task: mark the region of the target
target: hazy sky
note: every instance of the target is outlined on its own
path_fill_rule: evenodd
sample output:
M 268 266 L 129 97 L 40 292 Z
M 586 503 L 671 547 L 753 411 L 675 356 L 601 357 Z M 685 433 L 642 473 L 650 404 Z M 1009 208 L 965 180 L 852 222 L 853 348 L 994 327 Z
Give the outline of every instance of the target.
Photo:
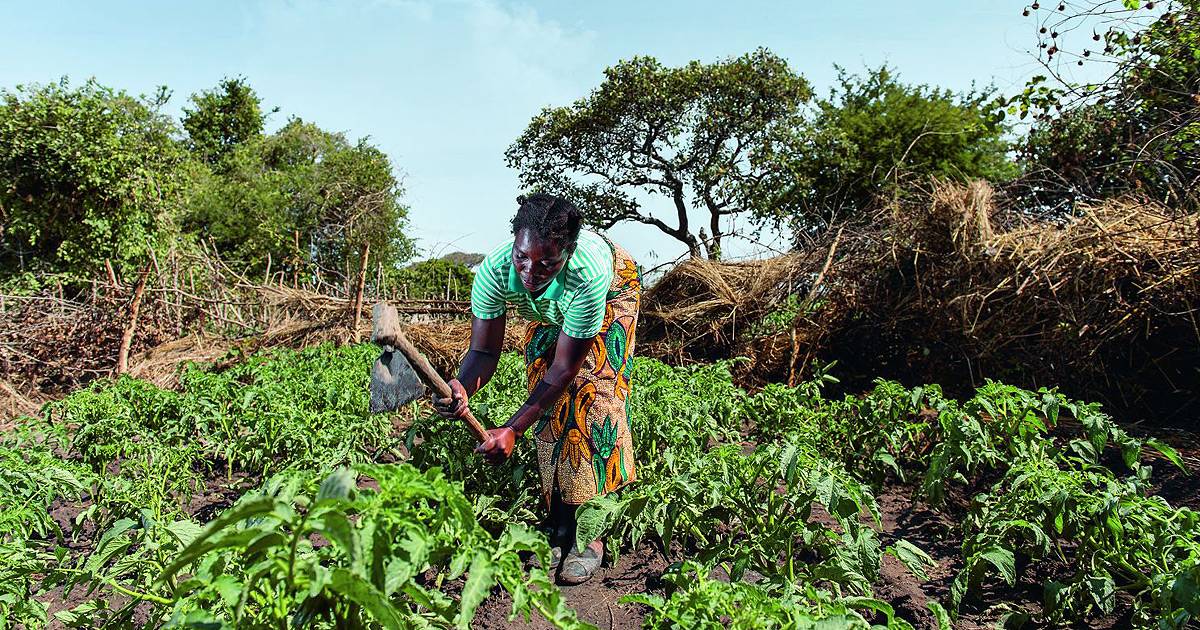
M 385 0 L 354 2 L 69 2 L 0 0 L 0 88 L 67 77 L 76 85 L 93 76 L 105 85 L 150 94 L 158 84 L 175 91 L 169 107 L 176 114 L 192 92 L 212 87 L 224 76 L 245 76 L 268 107 L 279 106 L 269 125 L 275 129 L 292 114 L 355 139 L 366 135 L 392 158 L 406 189 L 413 230 L 425 252 L 484 251 L 506 235 L 518 191 L 516 174 L 504 165 L 503 152 L 542 107 L 569 104 L 599 84 L 604 68 L 632 55 L 649 54 L 672 66 L 694 59 L 710 62 L 765 46 L 784 57 L 822 93 L 831 85 L 835 63 L 857 71 L 886 61 L 898 70 L 902 80 L 962 90 L 991 82 L 1011 94 L 1035 71 L 1033 22 L 1021 16 L 1021 2 L 1004 0 L 761 2 L 546 1 L 514 3 L 491 0 Z M 676 257 L 684 248 L 646 225 L 613 228 L 612 235 L 646 264 Z M 735 254 L 753 254 L 754 246 L 729 244 Z

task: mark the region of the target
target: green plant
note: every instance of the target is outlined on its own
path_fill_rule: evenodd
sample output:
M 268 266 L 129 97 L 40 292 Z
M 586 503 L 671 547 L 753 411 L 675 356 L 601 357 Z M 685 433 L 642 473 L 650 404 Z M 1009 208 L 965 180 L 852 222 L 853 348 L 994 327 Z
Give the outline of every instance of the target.
M 1094 611 L 1109 616 L 1114 610 L 1117 592 L 1125 592 L 1134 599 L 1133 621 L 1140 627 L 1182 628 L 1200 614 L 1200 515 L 1187 508 L 1174 509 L 1159 497 L 1143 496 L 1149 467 L 1140 467 L 1136 476 L 1120 481 L 1103 467 L 1061 468 L 1049 459 L 1018 460 L 991 492 L 978 495 L 964 524 L 964 564 L 951 589 L 953 606 L 978 587 L 985 576 L 996 571 L 1011 585 L 1016 581 L 1018 556 L 1036 560 L 1052 556 L 1072 568 L 1066 576 L 1049 581 L 1045 587 L 1045 617 L 1048 622 L 1081 621 Z
M 707 629 L 732 628 L 736 629 L 871 628 L 880 627 L 870 623 L 865 615 L 882 614 L 886 620 L 886 628 L 899 630 L 913 628 L 907 622 L 896 617 L 892 608 L 886 602 L 866 597 L 836 598 L 811 586 L 782 593 L 744 582 L 724 582 L 710 578 L 711 569 L 690 560 L 663 577 L 674 588 L 669 597 L 640 594 L 623 596 L 622 603 L 637 603 L 651 608 L 643 623 L 644 628 Z
M 193 623 L 203 620 L 232 626 L 302 624 L 324 621 L 342 627 L 370 622 L 387 627 L 469 627 L 476 608 L 497 584 L 513 597 L 512 617 L 536 611 L 559 627 L 584 627 L 565 606 L 545 572 L 535 568 L 526 574 L 517 552 L 533 553 L 546 565 L 550 548 L 543 537 L 522 525 L 512 525 L 495 538 L 478 524 L 468 499 L 436 469 L 423 472 L 407 465 L 359 465 L 357 472 L 369 477 L 375 487 L 356 488 L 356 473 L 343 469 L 326 476 L 315 496 L 308 491 L 313 477 L 294 475 L 246 497 L 207 526 L 161 574 L 159 585 L 186 571 L 190 575 L 174 589 L 173 615 Z M 457 600 L 437 588 L 460 577 L 466 577 Z

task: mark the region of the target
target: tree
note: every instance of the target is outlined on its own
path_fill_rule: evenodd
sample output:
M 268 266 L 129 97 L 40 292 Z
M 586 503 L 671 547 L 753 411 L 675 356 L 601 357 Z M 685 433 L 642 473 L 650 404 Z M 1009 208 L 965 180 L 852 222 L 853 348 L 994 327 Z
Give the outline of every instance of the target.
M 469 297 L 474 274 L 463 264 L 442 258 L 427 260 L 412 264 L 389 275 L 387 280 L 388 284 L 400 289 L 408 299 L 437 299 L 446 297 L 464 299 Z
M 1158 3 L 1129 0 L 1094 0 L 1071 4 L 1067 11 L 1045 12 L 1034 8 L 1039 27 L 1038 57 L 1048 72 L 1031 78 L 1024 91 L 1011 99 L 1010 111 L 1034 122 L 1019 155 L 1026 173 L 1019 186 L 1030 207 L 1051 214 L 1071 213 L 1079 201 L 1090 201 L 1123 194 L 1135 194 L 1195 212 L 1200 205 L 1200 113 L 1200 0 L 1180 0 Z M 1100 63 L 1113 70 L 1094 84 L 1074 82 L 1063 75 L 1061 64 L 1070 66 Z M 1071 39 L 1081 32 L 1087 37 Z
M 187 133 L 190 149 L 206 163 L 216 166 L 237 146 L 261 135 L 264 125 L 264 118 L 261 108 L 261 101 L 251 87 L 241 78 L 225 78 L 216 88 L 190 96 L 195 109 L 184 108 L 182 124 Z
M 652 57 L 636 57 L 606 69 L 604 82 L 586 97 L 569 106 L 543 109 L 505 153 L 508 165 L 518 170 L 524 187 L 547 189 L 574 199 L 590 224 L 603 228 L 630 221 L 652 225 L 686 245 L 691 255 L 719 258 L 728 218 L 743 214 L 758 222 L 779 214 L 777 192 L 791 185 L 795 179 L 786 144 L 796 138 L 794 130 L 802 120 L 801 106 L 812 96 L 808 82 L 789 68 L 785 60 L 763 49 L 709 65 L 694 61 L 680 68 L 665 67 Z M 692 209 L 707 214 L 708 239 L 702 239 L 688 218 Z M 647 208 L 637 196 L 641 192 L 664 196 L 667 203 Z
M 101 269 L 105 259 L 111 259 L 118 272 L 129 272 L 143 264 L 149 248 L 172 234 L 170 217 L 180 205 L 187 178 L 186 153 L 174 138 L 179 131 L 172 120 L 157 111 L 168 99 L 164 88 L 154 98 L 136 97 L 101 86 L 93 80 L 73 89 L 65 79 L 45 86 L 18 86 L 14 91 L 0 90 L 0 268 L 12 271 L 64 272 L 89 276 Z
M 337 275 L 356 272 L 361 245 L 370 244 L 371 259 L 390 267 L 410 259 L 414 252 L 413 242 L 404 232 L 407 222 L 407 209 L 402 202 L 403 190 L 394 175 L 388 157 L 364 139 L 352 144 L 341 134 L 331 133 L 295 118 L 274 134 L 254 139 L 236 147 L 225 157 L 225 171 L 206 176 L 192 197 L 184 223 L 186 230 L 211 238 L 220 253 L 260 272 L 271 258 L 276 269 L 308 274 L 315 268 Z
M 836 221 L 861 219 L 881 201 L 901 191 L 909 180 L 934 177 L 959 180 L 978 178 L 1001 181 L 1016 175 L 1016 167 L 1006 155 L 1009 144 L 1003 139 L 1007 129 L 997 111 L 1001 104 L 991 89 L 958 94 L 941 88 L 903 84 L 889 67 L 882 66 L 859 78 L 838 67 L 838 81 L 827 98 L 817 100 L 814 114 L 793 159 L 802 186 L 793 192 L 796 211 L 788 220 L 801 233 Z

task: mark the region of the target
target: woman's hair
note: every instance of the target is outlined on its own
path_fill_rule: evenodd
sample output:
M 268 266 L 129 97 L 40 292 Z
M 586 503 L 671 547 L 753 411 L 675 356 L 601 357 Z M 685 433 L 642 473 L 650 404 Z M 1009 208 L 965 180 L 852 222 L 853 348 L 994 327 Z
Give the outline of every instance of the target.
M 520 207 L 512 220 L 512 231 L 514 235 L 523 229 L 529 229 L 539 238 L 554 241 L 564 248 L 576 242 L 581 227 L 581 213 L 575 205 L 563 198 L 549 194 L 539 192 L 527 196 L 523 195 L 516 198 Z

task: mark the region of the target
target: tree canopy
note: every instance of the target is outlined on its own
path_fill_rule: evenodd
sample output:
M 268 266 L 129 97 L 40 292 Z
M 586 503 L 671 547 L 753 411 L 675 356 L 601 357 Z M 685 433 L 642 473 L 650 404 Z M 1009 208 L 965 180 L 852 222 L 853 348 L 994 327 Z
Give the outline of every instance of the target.
M 519 170 L 522 185 L 572 196 L 591 224 L 604 229 L 623 221 L 652 225 L 686 245 L 691 255 L 719 258 L 723 242 L 740 216 L 740 229 L 787 225 L 804 232 L 836 220 L 856 219 L 871 209 L 876 199 L 895 191 L 901 181 L 916 177 L 969 178 L 1006 178 L 1017 172 L 1007 155 L 1006 128 L 991 89 L 960 94 L 936 88 L 902 84 L 886 66 L 859 77 L 840 71 L 838 84 L 826 98 L 813 101 L 808 82 L 771 51 L 763 49 L 708 65 L 694 61 L 680 68 L 666 67 L 651 57 L 637 57 L 607 69 L 601 86 L 570 106 L 547 108 L 537 115 L 506 153 L 509 165 Z M 698 227 L 690 220 L 692 211 L 707 217 Z
M 225 78 L 216 88 L 195 94 L 190 98 L 193 108 L 183 108 L 182 126 L 187 133 L 189 148 L 202 160 L 211 165 L 218 165 L 235 147 L 261 135 L 264 127 L 264 118 L 259 97 L 243 78 Z
M 548 108 L 539 113 L 505 154 L 509 165 L 519 170 L 522 186 L 547 189 L 572 197 L 591 224 L 605 229 L 625 220 L 651 225 L 685 244 L 693 256 L 719 257 L 725 232 L 724 218 L 743 214 L 756 221 L 777 212 L 777 193 L 795 178 L 786 149 L 801 121 L 802 106 L 811 96 L 810 84 L 781 58 L 764 49 L 708 65 L 695 61 L 679 68 L 666 67 L 651 57 L 636 57 L 606 69 L 603 84 L 570 106 Z M 688 211 L 695 209 L 708 216 L 699 227 L 691 222 Z M 664 202 L 644 202 L 645 193 L 663 198 Z
M 858 77 L 838 67 L 838 82 L 827 97 L 815 101 L 815 113 L 801 132 L 803 137 L 793 158 L 798 184 L 793 205 L 798 209 L 786 217 L 800 231 L 832 222 L 859 218 L 878 202 L 900 191 L 907 183 L 932 177 L 962 181 L 974 178 L 1005 180 L 1017 174 L 1016 166 L 1006 155 L 1009 145 L 1004 136 L 1007 131 L 1000 108 L 1003 103 L 991 89 L 961 93 L 924 85 L 903 84 L 893 70 L 884 65 Z
M 94 277 L 109 259 L 121 276 L 145 265 L 153 249 L 205 241 L 249 271 L 261 270 L 273 261 L 276 270 L 290 270 L 302 275 L 354 272 L 363 245 L 370 245 L 371 260 L 397 269 L 414 255 L 401 186 L 386 155 L 364 139 L 356 142 L 295 118 L 273 134 L 263 134 L 263 118 L 257 95 L 243 79 L 225 79 L 215 88 L 193 96 L 181 122 L 159 112 L 170 94 L 164 87 L 152 98 L 134 97 L 91 81 L 74 88 L 65 80 L 47 85 L 0 90 L 0 276 L 0 281 L 22 273 L 65 273 L 81 279 Z
M 407 209 L 402 202 L 403 189 L 395 178 L 388 157 L 365 141 L 351 143 L 343 135 L 329 132 L 295 118 L 277 132 L 240 145 L 226 157 L 224 172 L 210 175 L 197 185 L 185 215 L 184 226 L 186 230 L 204 234 L 216 244 L 218 250 L 254 269 L 262 269 L 270 257 L 278 269 L 314 267 L 342 275 L 357 265 L 359 247 L 369 243 L 372 259 L 391 267 L 410 259 L 415 246 L 404 230 L 407 223 Z
M 167 98 L 164 89 L 153 99 L 140 98 L 99 85 L 94 80 L 73 88 L 65 81 L 39 86 L 18 86 L 13 90 L 0 89 L 0 267 L 13 271 L 95 273 L 108 258 L 120 271 L 140 265 L 150 248 L 160 241 L 162 229 L 170 223 L 172 210 L 181 204 L 189 180 L 188 155 L 176 138 L 174 121 L 158 111 Z

